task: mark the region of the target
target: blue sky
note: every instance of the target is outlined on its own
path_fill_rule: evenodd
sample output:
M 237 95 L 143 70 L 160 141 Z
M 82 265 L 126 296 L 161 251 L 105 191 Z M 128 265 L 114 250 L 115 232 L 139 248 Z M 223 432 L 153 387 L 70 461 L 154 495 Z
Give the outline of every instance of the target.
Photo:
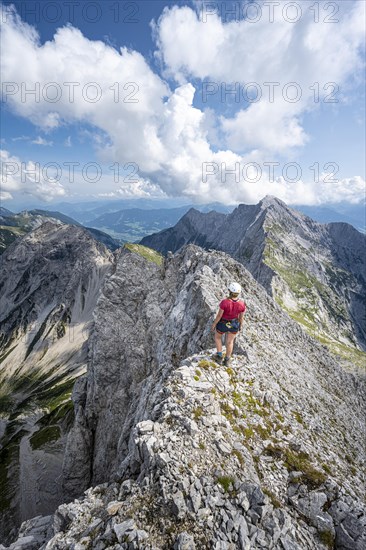
M 277 195 L 288 203 L 316 204 L 358 202 L 365 197 L 365 107 L 363 71 L 364 67 L 364 1 L 318 2 L 319 12 L 310 9 L 315 3 L 298 0 L 289 11 L 284 1 L 270 13 L 262 0 L 256 2 L 146 1 L 78 1 L 71 12 L 70 2 L 2 1 L 1 55 L 3 84 L 1 133 L 2 163 L 1 197 L 3 206 L 83 200 L 92 198 L 179 197 L 191 202 L 254 203 L 267 194 Z M 22 92 L 39 86 L 39 97 L 22 96 Z M 55 102 L 46 95 L 55 92 L 55 83 L 62 96 Z M 70 101 L 70 89 L 64 82 L 74 82 L 75 101 Z M 101 94 L 94 102 L 85 97 L 85 92 Z M 117 82 L 120 96 L 115 97 Z

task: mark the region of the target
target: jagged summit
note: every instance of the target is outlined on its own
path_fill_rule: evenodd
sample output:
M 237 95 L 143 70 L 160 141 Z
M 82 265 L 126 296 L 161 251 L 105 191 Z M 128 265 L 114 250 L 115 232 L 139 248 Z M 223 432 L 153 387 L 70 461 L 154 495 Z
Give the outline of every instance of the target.
M 192 216 L 192 224 L 183 219 L 174 227 L 142 239 L 142 243 L 155 249 L 164 254 L 177 251 L 185 244 L 193 242 L 207 249 L 222 250 L 241 262 L 288 313 L 307 330 L 328 346 L 336 355 L 344 358 L 346 368 L 363 365 L 365 358 L 361 351 L 366 351 L 366 336 L 363 310 L 366 293 L 366 254 L 366 237 L 348 224 L 320 224 L 291 208 L 275 197 L 267 196 L 257 205 L 240 205 L 230 214 L 210 217 L 210 224 L 199 211 Z
M 288 207 L 284 202 L 275 196 L 271 195 L 266 195 L 259 203 L 258 205 L 262 208 L 267 208 L 271 206 L 276 205 L 282 206 L 282 207 L 287 209 Z
M 240 203 L 237 207 L 237 209 L 242 210 L 247 210 L 264 211 L 270 209 L 274 209 L 278 211 L 284 210 L 287 212 L 296 212 L 288 206 L 285 202 L 275 196 L 271 195 L 267 195 L 256 204 L 250 204 Z
M 182 218 L 187 217 L 193 217 L 201 214 L 201 212 L 197 209 L 193 207 L 191 207 L 182 217 Z M 206 213 L 202 213 L 203 215 L 208 214 Z
M 210 219 L 208 218 L 222 219 L 222 220 L 228 215 L 223 213 L 222 213 L 214 211 L 216 210 L 211 210 L 207 212 L 202 212 L 199 210 L 193 207 L 191 207 L 182 217 L 180 221 L 185 219 L 196 220 L 194 221 L 199 221 L 202 219 Z

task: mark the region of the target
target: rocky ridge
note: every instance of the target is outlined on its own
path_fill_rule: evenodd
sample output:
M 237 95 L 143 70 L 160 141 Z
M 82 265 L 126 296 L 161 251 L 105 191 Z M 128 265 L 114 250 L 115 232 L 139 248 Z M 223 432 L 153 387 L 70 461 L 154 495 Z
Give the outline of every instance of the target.
M 220 251 L 210 253 L 192 245 L 162 262 L 158 255 L 146 257 L 145 248 L 118 251 L 114 273 L 105 280 L 95 313 L 87 376 L 79 380 L 74 388 L 75 424 L 69 436 L 64 466 L 65 491 L 79 498 L 58 508 L 53 517 L 34 519 L 22 526 L 19 539 L 11 548 L 80 549 L 87 548 L 195 549 L 324 548 L 362 549 L 364 542 L 365 511 L 361 503 L 363 493 L 364 419 L 365 379 L 344 372 L 323 346 L 307 335 L 282 311 L 242 265 Z M 210 360 L 210 325 L 223 291 L 233 277 L 241 283 L 248 307 L 245 334 L 238 335 L 235 361 L 230 368 L 219 367 Z
M 283 548 L 362 548 L 365 512 L 360 502 L 363 493 L 364 419 L 365 379 L 344 372 L 323 346 L 303 332 L 300 327 L 287 316 L 241 264 L 222 252 L 208 252 L 191 245 L 163 260 L 158 254 L 137 245 L 117 251 L 112 272 L 100 282 L 102 288 L 94 313 L 93 329 L 89 338 L 88 372 L 74 385 L 75 422 L 68 438 L 64 462 L 64 491 L 75 501 L 60 506 L 52 516 L 34 518 L 24 523 L 11 550 L 107 548 L 188 549 Z M 232 278 L 241 282 L 247 306 L 245 333 L 237 338 L 236 359 L 230 368 L 219 367 L 210 361 L 212 338 L 210 328 L 217 305 Z
M 14 241 L 20 237 L 38 228 L 44 223 L 63 224 L 80 227 L 83 227 L 79 222 L 57 211 L 35 210 L 25 211 L 15 214 L 3 208 L 0 212 L 0 254 Z M 90 227 L 85 227 L 85 230 L 97 240 L 113 251 L 120 247 L 120 242 L 112 238 L 109 234 L 97 229 Z
M 366 281 L 365 275 L 366 237 L 348 224 L 340 223 L 321 224 L 290 208 L 274 197 L 266 197 L 257 205 L 239 205 L 231 214 L 225 215 L 213 212 L 204 214 L 192 209 L 174 227 L 142 239 L 141 243 L 165 254 L 176 251 L 185 244 L 193 242 L 207 249 L 221 250 L 228 253 L 243 264 L 264 287 L 267 291 L 291 317 L 302 325 L 306 331 L 323 343 L 337 356 L 342 357 L 345 364 L 353 368 L 364 365 L 366 345 L 365 321 Z

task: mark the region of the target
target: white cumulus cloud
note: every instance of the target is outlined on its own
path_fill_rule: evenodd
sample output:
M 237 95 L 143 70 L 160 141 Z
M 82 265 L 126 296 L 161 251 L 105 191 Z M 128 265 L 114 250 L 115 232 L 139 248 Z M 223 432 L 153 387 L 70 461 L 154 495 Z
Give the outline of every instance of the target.
M 5 150 L 0 150 L 1 171 L 0 180 L 0 188 L 3 200 L 14 198 L 12 193 L 17 192 L 31 195 L 38 198 L 43 201 L 49 202 L 56 198 L 65 196 L 69 193 L 57 176 L 57 174 L 45 173 L 44 168 L 41 164 L 31 160 L 27 162 L 22 161 L 16 156 L 11 154 Z
M 278 3 L 272 6 L 274 20 L 270 20 L 269 3 L 259 0 L 255 3 L 262 16 L 254 23 L 244 19 L 243 14 L 248 4 L 235 2 L 237 11 L 233 21 L 225 22 L 224 15 L 229 8 L 223 3 L 204 4 L 197 2 L 197 12 L 187 6 L 166 8 L 154 28 L 158 45 L 157 56 L 166 68 L 164 73 L 181 83 L 196 77 L 203 81 L 201 89 L 203 99 L 210 100 L 214 95 L 225 103 L 225 90 L 237 85 L 238 94 L 231 99 L 243 108 L 230 118 L 221 117 L 220 121 L 227 146 L 239 153 L 257 147 L 269 152 L 282 153 L 306 143 L 308 138 L 301 124 L 301 114 L 318 106 L 320 102 L 344 101 L 342 89 L 347 87 L 348 78 L 359 78 L 364 67 L 362 52 L 364 41 L 365 3 L 361 1 L 336 3 L 340 13 L 332 16 L 331 4 L 324 2 L 316 3 L 320 12 L 318 23 L 310 3 L 306 0 L 296 1 L 298 21 L 291 23 L 288 19 L 296 19 L 296 12 L 284 10 L 284 4 Z
M 317 78 L 323 95 L 322 84 L 329 81 L 344 82 L 360 68 L 361 23 L 362 9 L 354 3 L 336 26 L 320 24 L 313 25 L 308 14 L 297 25 L 278 19 L 272 25 L 264 21 L 250 27 L 246 21 L 227 23 L 212 15 L 204 25 L 195 11 L 187 7 L 166 8 L 154 29 L 164 75 L 173 77 L 177 84 L 172 91 L 164 79 L 155 73 L 140 53 L 126 48 L 116 49 L 101 41 L 88 39 L 77 29 L 69 25 L 57 30 L 53 38 L 42 45 L 35 29 L 21 21 L 13 8 L 5 8 L 1 32 L 2 54 L 3 98 L 12 110 L 49 133 L 60 125 L 85 123 L 91 132 L 100 159 L 124 166 L 131 162 L 139 167 L 139 181 L 131 185 L 112 185 L 112 178 L 103 178 L 98 195 L 130 195 L 145 196 L 151 194 L 183 195 L 197 201 L 256 202 L 266 194 L 276 195 L 289 203 L 316 203 L 323 198 L 359 200 L 363 180 L 356 176 L 329 186 L 326 177 L 316 184 L 302 177 L 292 184 L 281 177 L 271 181 L 264 172 L 256 182 L 224 175 L 226 170 L 252 162 L 263 163 L 270 153 L 284 155 L 293 148 L 305 145 L 308 137 L 301 123 L 305 111 L 314 107 L 309 100 L 313 91 L 307 89 L 299 102 L 261 100 L 237 111 L 233 116 L 218 116 L 214 109 L 199 109 L 193 105 L 198 79 L 214 79 L 218 82 L 279 81 L 281 87 L 285 82 L 296 81 L 304 89 Z M 62 182 L 33 182 L 27 179 L 33 193 L 50 197 L 68 192 Z M 3 191 L 12 194 L 12 185 L 19 190 L 19 177 L 9 178 Z

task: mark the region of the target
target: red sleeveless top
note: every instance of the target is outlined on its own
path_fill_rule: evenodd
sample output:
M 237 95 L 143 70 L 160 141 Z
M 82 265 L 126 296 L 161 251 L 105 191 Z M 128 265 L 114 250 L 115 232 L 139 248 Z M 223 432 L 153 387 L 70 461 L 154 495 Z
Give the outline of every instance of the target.
M 232 320 L 238 318 L 240 313 L 244 313 L 246 309 L 246 305 L 243 301 L 239 300 L 234 301 L 234 300 L 228 298 L 221 301 L 219 306 L 224 312 L 222 316 L 222 319 Z

